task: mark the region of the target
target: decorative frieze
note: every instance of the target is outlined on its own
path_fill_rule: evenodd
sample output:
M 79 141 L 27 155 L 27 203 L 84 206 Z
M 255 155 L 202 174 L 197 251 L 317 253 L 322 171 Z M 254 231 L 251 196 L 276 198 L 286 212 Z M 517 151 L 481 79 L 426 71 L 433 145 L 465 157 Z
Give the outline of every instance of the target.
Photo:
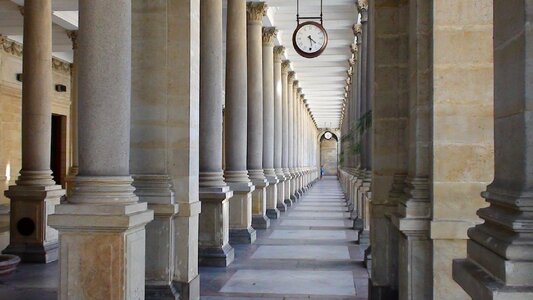
M 23 46 L 19 43 L 11 40 L 4 36 L 0 35 L 0 48 L 5 52 L 9 54 L 22 58 L 23 50 Z M 66 74 L 70 74 L 71 64 L 55 58 L 52 58 L 52 66 L 55 71 L 58 71 Z

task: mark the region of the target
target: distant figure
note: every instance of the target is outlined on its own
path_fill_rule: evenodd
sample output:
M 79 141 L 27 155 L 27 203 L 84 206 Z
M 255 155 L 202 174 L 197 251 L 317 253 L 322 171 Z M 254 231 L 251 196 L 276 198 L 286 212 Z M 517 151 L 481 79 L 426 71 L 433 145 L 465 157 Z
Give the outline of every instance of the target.
M 322 178 L 324 176 L 325 170 L 324 166 L 322 164 L 320 171 L 320 177 Z

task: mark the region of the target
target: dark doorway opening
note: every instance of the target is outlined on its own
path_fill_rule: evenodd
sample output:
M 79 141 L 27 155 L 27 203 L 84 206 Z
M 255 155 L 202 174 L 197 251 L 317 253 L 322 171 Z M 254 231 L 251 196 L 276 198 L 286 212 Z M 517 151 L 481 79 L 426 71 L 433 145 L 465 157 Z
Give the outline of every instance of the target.
M 51 169 L 53 173 L 53 178 L 57 184 L 65 187 L 66 167 L 66 123 L 66 116 L 53 114 L 52 117 L 52 124 L 51 147 Z

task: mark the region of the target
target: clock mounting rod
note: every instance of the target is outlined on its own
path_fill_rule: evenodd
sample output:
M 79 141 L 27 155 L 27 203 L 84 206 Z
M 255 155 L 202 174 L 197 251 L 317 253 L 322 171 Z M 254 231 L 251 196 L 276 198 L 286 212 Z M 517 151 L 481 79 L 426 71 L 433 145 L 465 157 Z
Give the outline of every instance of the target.
M 300 17 L 299 10 L 299 6 L 300 8 L 299 1 L 301 0 L 297 0 L 297 15 L 296 13 L 297 18 L 297 22 L 298 26 L 300 24 L 300 20 L 320 20 L 321 25 L 323 25 L 323 0 L 320 0 L 320 16 L 318 17 Z

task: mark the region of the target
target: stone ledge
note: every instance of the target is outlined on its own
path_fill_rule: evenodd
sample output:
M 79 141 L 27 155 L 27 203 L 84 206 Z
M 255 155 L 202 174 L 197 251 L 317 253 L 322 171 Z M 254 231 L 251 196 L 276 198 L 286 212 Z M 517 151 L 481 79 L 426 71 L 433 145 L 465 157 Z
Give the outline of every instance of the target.
M 197 201 L 193 202 L 178 202 L 179 206 L 178 218 L 179 217 L 188 217 L 200 214 L 201 212 L 201 203 L 200 201 Z
M 530 286 L 514 287 L 504 285 L 501 281 L 496 280 L 481 268 L 467 259 L 453 260 L 453 279 L 475 300 L 520 300 L 533 299 L 533 287 Z

